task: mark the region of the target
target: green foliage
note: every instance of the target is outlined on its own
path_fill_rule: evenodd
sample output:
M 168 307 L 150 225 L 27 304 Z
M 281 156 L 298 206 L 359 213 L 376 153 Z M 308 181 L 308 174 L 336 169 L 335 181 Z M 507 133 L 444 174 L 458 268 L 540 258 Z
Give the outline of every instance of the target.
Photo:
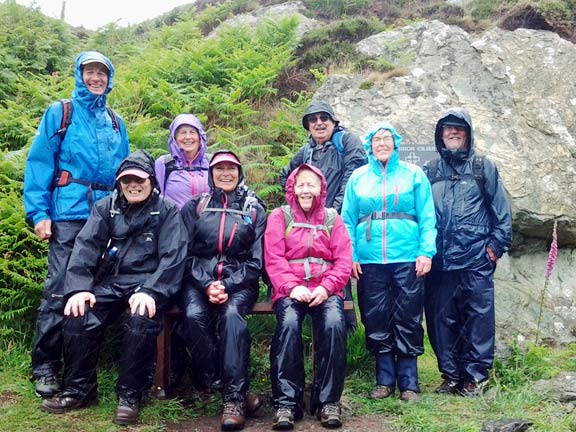
M 469 7 L 471 7 L 470 14 L 473 17 L 477 19 L 487 19 L 492 16 L 499 5 L 500 2 L 497 0 L 474 0 Z
M 334 18 L 349 14 L 355 14 L 361 12 L 363 8 L 367 6 L 370 2 L 369 0 L 305 0 L 304 2 L 307 8 L 314 10 L 321 16 L 330 17 Z

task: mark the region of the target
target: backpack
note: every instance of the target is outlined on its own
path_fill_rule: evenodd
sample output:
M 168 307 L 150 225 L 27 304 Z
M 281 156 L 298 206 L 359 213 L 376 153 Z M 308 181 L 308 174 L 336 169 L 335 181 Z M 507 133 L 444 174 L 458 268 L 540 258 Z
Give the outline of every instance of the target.
M 186 171 L 190 172 L 199 171 L 208 171 L 208 167 L 191 167 L 185 166 L 187 167 L 178 166 L 173 156 L 169 154 L 163 157 L 163 159 L 165 166 L 165 171 L 163 185 L 163 190 L 166 191 L 167 180 L 170 174 L 175 171 Z
M 247 224 L 255 223 L 257 214 L 256 205 L 261 203 L 254 191 L 250 190 L 243 186 L 245 188 L 246 196 L 242 210 L 231 209 L 215 208 L 207 207 L 212 197 L 212 192 L 205 192 L 201 195 L 196 208 L 197 217 L 200 217 L 205 211 L 212 212 L 224 212 L 238 214 L 242 217 Z
M 313 225 L 308 223 L 304 223 L 294 222 L 293 214 L 291 209 L 289 205 L 282 205 L 281 208 L 284 216 L 285 228 L 285 237 L 287 237 L 290 232 L 294 227 L 298 227 L 312 229 L 316 232 L 314 232 L 315 238 L 317 234 L 317 230 L 321 230 L 325 231 L 330 239 L 331 234 L 338 212 L 333 208 L 325 208 L 325 211 L 323 225 Z
M 465 175 L 455 174 L 451 175 L 437 176 L 439 164 L 441 159 L 437 158 L 433 159 L 426 164 L 427 171 L 426 172 L 431 185 L 437 182 L 442 181 L 457 180 L 469 178 L 474 178 L 479 188 L 484 201 L 488 201 L 486 199 L 484 184 L 485 184 L 484 169 L 485 156 L 475 155 L 472 162 L 473 174 L 463 174 Z
M 337 150 L 340 156 L 343 157 L 345 153 L 345 150 L 342 141 L 342 137 L 346 130 L 339 130 L 333 134 L 331 141 L 334 146 Z M 312 161 L 308 161 L 312 154 L 312 150 L 309 142 L 307 142 L 304 149 L 303 158 L 303 163 L 309 163 Z
M 68 99 L 61 99 L 60 102 L 62 106 L 62 117 L 60 127 L 53 136 L 58 135 L 60 139 L 60 143 L 64 140 L 67 130 L 71 123 L 72 119 L 73 110 L 73 106 L 72 102 Z M 120 131 L 119 122 L 115 113 L 110 107 L 106 107 L 107 111 L 110 116 L 112 120 L 113 128 L 116 131 Z M 58 147 L 58 154 L 60 149 Z

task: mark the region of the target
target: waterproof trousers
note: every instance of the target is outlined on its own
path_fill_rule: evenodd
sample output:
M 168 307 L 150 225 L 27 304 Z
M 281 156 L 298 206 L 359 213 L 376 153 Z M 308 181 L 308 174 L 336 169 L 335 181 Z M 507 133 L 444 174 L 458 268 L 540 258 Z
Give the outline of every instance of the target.
M 62 339 L 63 303 L 63 286 L 66 270 L 76 237 L 85 223 L 85 219 L 77 221 L 52 222 L 52 235 L 49 241 L 48 260 L 48 271 L 36 321 L 35 337 L 31 353 L 32 361 L 32 370 L 34 378 L 38 378 L 46 376 L 57 376 L 61 368 L 62 347 L 63 343 Z
M 361 264 L 362 272 L 358 282 L 358 299 L 362 322 L 365 326 L 366 348 L 376 356 L 376 383 L 393 387 L 398 386 L 401 391 L 410 390 L 419 392 L 417 366 L 416 358 L 424 352 L 423 343 L 423 328 L 422 324 L 424 295 L 424 278 L 416 276 L 414 261 L 405 263 L 377 264 Z
M 258 291 L 254 289 L 244 289 L 230 295 L 226 303 L 219 305 L 211 303 L 205 293 L 189 285 L 185 281 L 179 304 L 184 315 L 181 321 L 181 331 L 192 358 L 193 370 L 203 376 L 200 380 L 211 384 L 219 375 L 223 384 L 222 393 L 224 402 L 244 402 L 249 386 L 248 371 L 251 339 L 245 317 L 251 310 L 257 299 Z
M 347 340 L 343 301 L 341 297 L 332 295 L 322 304 L 311 308 L 305 303 L 299 302 L 289 297 L 281 298 L 275 302 L 274 307 L 277 322 L 270 353 L 272 392 L 274 408 L 287 407 L 292 408 L 298 418 L 303 412 L 303 404 L 305 380 L 304 359 L 302 336 L 302 324 L 307 313 L 311 316 L 314 339 L 314 373 L 310 404 L 310 413 L 314 414 L 316 410 L 326 403 L 339 403 L 343 391 L 346 365 L 346 344 Z
M 496 265 L 489 260 L 481 268 L 450 271 L 432 271 L 427 278 L 425 307 L 427 328 L 431 344 L 437 358 L 438 366 L 443 378 L 463 383 L 479 383 L 488 379 L 488 370 L 492 368 L 494 359 L 495 330 L 494 289 L 493 275 Z
M 134 287 L 127 289 L 114 284 L 95 285 L 94 292 L 97 301 L 94 306 L 88 309 L 84 316 L 66 318 L 63 325 L 64 345 L 64 371 L 62 396 L 68 396 L 83 400 L 93 399 L 97 394 L 97 368 L 98 356 L 106 327 L 126 312 L 129 297 L 133 294 Z M 118 397 L 136 404 L 150 390 L 156 363 L 157 339 L 161 326 L 159 312 L 151 319 L 147 316 L 133 315 L 128 312 L 123 326 L 123 339 L 116 390 Z

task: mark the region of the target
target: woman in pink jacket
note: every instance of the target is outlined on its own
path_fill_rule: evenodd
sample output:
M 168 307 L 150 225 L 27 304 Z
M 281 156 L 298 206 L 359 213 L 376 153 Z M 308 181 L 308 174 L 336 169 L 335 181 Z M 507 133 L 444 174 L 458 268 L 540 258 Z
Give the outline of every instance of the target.
M 315 370 L 310 405 L 311 414 L 316 413 L 323 427 L 336 428 L 342 425 L 339 401 L 343 390 L 346 361 L 346 331 L 344 317 L 343 288 L 349 279 L 352 265 L 351 242 L 343 221 L 334 209 L 325 209 L 326 191 L 326 181 L 320 170 L 305 163 L 292 172 L 286 183 L 286 198 L 288 205 L 274 210 L 269 217 L 265 234 L 265 266 L 273 287 L 273 300 L 277 323 L 270 354 L 271 366 L 272 396 L 276 413 L 273 426 L 274 430 L 288 430 L 293 428 L 294 420 L 303 416 L 304 370 L 303 346 L 301 334 L 303 320 L 306 314 L 311 314 L 315 344 Z

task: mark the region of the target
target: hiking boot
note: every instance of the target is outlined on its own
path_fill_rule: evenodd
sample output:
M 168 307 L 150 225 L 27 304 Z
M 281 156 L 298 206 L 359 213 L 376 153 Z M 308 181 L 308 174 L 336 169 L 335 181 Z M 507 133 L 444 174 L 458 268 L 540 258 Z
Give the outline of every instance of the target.
M 125 399 L 120 398 L 116 412 L 116 413 L 112 421 L 113 423 L 118 425 L 125 426 L 137 423 L 138 419 L 139 408 L 139 404 L 136 402 L 133 403 Z
M 341 410 L 339 404 L 335 403 L 325 403 L 322 407 L 317 413 L 317 417 L 323 427 L 331 429 L 338 428 L 342 426 L 341 415 Z
M 285 407 L 280 407 L 276 412 L 273 425 L 272 426 L 272 430 L 292 430 L 294 426 L 294 413 L 291 408 Z
M 245 406 L 246 416 L 253 416 L 263 404 L 263 399 L 259 395 L 252 393 L 248 392 L 245 399 Z
M 46 412 L 54 414 L 60 414 L 77 409 L 83 408 L 90 405 L 94 404 L 96 401 L 96 399 L 85 400 L 77 399 L 72 397 L 66 396 L 58 396 L 58 395 L 48 399 L 44 399 L 41 404 L 40 409 Z
M 414 391 L 410 390 L 406 390 L 401 392 L 400 396 L 400 400 L 407 403 L 416 403 L 420 401 L 420 395 Z
M 440 386 L 435 389 L 435 393 L 440 394 L 459 394 L 460 390 L 459 386 L 459 382 L 453 380 L 447 379 L 445 379 Z
M 375 399 L 384 399 L 389 397 L 393 395 L 395 391 L 395 388 L 390 386 L 382 385 L 376 385 L 370 394 L 370 398 Z
M 471 382 L 465 383 L 460 391 L 460 394 L 465 397 L 477 397 L 482 395 L 486 382 L 487 381 L 481 382 L 483 383 Z
M 240 430 L 244 428 L 245 422 L 245 406 L 241 402 L 232 401 L 224 403 L 222 418 L 221 421 L 221 428 L 223 431 Z
M 52 375 L 47 375 L 35 379 L 35 394 L 40 397 L 47 399 L 52 397 L 56 395 L 60 390 L 60 385 L 58 380 L 56 376 Z

